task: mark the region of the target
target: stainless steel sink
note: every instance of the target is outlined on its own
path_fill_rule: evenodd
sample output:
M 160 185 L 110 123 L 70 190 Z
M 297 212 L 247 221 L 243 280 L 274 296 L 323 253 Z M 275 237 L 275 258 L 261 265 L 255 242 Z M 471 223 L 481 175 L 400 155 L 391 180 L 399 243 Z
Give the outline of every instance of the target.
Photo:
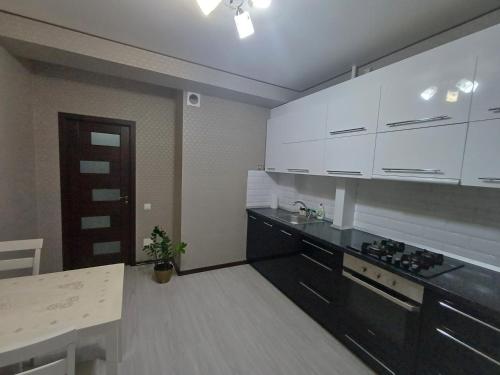
M 319 223 L 323 221 L 313 218 L 308 219 L 307 217 L 292 213 L 281 213 L 273 217 L 276 219 L 293 225 L 306 224 Z

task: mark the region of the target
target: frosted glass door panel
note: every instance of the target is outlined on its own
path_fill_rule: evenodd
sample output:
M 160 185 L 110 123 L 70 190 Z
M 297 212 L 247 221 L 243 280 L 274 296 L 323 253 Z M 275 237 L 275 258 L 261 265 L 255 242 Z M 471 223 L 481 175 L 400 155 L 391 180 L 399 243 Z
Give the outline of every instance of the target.
M 101 133 L 95 132 L 91 132 L 91 143 L 92 145 L 101 146 L 120 147 L 120 135 L 118 134 Z

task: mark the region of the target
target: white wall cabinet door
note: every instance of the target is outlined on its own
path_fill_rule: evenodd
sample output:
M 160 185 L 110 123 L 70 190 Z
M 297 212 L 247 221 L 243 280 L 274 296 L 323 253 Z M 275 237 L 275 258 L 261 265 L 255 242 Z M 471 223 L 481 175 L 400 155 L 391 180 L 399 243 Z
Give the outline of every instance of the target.
M 489 121 L 475 122 L 470 124 L 468 132 L 462 174 L 462 185 L 489 187 L 500 188 L 500 120 L 491 120 Z
M 340 84 L 333 88 L 329 98 L 326 137 L 336 137 L 359 134 L 370 134 L 376 132 L 380 100 L 380 85 L 371 75 L 365 75 Z
M 325 144 L 324 174 L 332 176 L 358 178 L 371 178 L 372 174 L 373 162 L 375 146 L 375 134 L 362 135 L 329 139 Z
M 285 172 L 297 174 L 308 174 L 319 175 L 323 173 L 324 140 L 317 141 L 313 141 L 283 144 L 283 163 Z
M 470 116 L 470 121 L 476 121 L 500 118 L 500 27 L 496 27 L 486 31 L 487 32 L 481 40 L 479 47 L 476 78 L 475 83 Z
M 391 73 L 388 77 L 388 81 L 382 85 L 380 112 L 378 132 L 390 131 L 448 124 L 464 123 L 468 121 L 476 57 L 461 50 L 457 52 L 455 46 L 446 45 L 439 48 L 408 59 L 391 66 Z
M 320 105 L 313 105 L 301 108 L 301 109 L 276 118 L 279 121 L 283 123 L 284 143 L 295 142 L 299 142 L 323 139 L 325 131 L 327 114 L 327 107 L 325 103 Z
M 448 183 L 458 183 L 461 176 L 461 170 L 467 130 L 467 124 L 441 126 L 383 133 L 377 134 L 373 175 L 379 178 Z
M 275 119 L 269 119 L 267 123 L 266 153 L 265 164 L 265 170 L 269 172 L 277 172 L 281 171 L 284 167 L 283 162 L 283 139 L 282 122 Z

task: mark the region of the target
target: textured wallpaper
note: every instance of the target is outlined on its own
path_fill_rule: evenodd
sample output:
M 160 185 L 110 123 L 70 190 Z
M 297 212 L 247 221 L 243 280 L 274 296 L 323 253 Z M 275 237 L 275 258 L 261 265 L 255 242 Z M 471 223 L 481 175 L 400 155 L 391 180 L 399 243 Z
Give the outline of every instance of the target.
M 173 227 L 175 96 L 174 92 L 166 89 L 86 72 L 47 65 L 36 65 L 34 80 L 34 124 L 36 163 L 36 187 L 38 206 L 38 234 L 46 240 L 41 264 L 43 272 L 60 270 L 62 266 L 61 218 L 58 134 L 58 112 L 66 112 L 87 115 L 125 119 L 136 122 L 136 252 L 138 261 L 146 259 L 142 251 L 143 238 L 148 237 L 153 225 L 163 225 L 170 234 Z M 144 211 L 143 207 L 144 203 L 152 203 L 152 211 Z
M 33 135 L 31 117 L 32 112 L 31 73 L 25 66 L 0 47 L 0 202 L 0 241 L 35 238 L 37 234 L 36 221 L 36 205 L 34 183 L 34 166 Z
M 188 252 L 182 258 L 181 269 L 185 270 L 244 260 L 246 244 L 246 187 L 248 170 L 256 169 L 258 165 L 264 163 L 266 128 L 269 110 L 259 107 L 203 95 L 200 108 L 183 105 L 182 194 L 182 240 L 189 244 Z

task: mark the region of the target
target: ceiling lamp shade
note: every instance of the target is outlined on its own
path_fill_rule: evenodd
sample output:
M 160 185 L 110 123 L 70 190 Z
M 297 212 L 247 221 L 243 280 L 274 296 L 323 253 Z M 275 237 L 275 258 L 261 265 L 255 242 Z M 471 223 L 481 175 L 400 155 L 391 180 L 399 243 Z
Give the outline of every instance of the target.
M 272 0 L 251 0 L 251 2 L 252 6 L 256 8 L 260 8 L 264 9 L 269 7 L 271 3 Z
M 253 34 L 254 34 L 254 28 L 251 20 L 250 15 L 248 12 L 244 11 L 240 8 L 238 8 L 237 12 L 234 18 L 239 35 L 240 39 L 243 39 Z
M 204 15 L 207 16 L 220 4 L 222 0 L 197 0 L 197 2 Z

